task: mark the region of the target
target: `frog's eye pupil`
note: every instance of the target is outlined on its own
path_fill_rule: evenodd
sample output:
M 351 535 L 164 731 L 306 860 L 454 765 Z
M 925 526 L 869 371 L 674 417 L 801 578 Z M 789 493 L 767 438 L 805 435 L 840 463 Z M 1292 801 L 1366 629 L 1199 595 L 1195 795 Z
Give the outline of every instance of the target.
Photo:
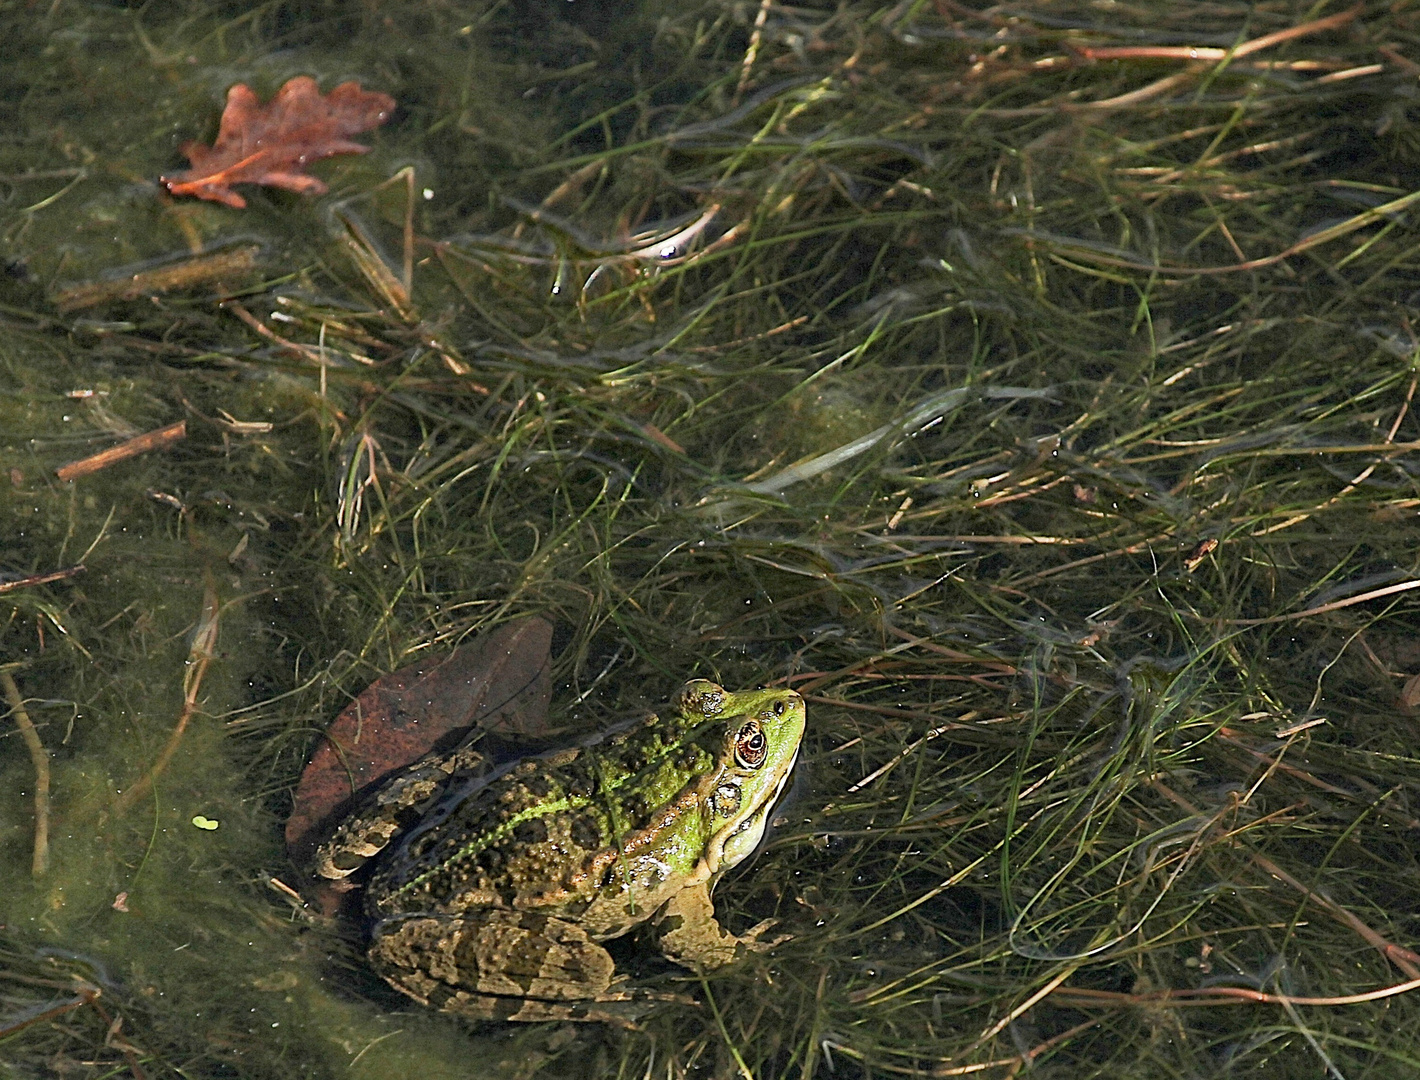
M 735 738 L 734 753 L 736 764 L 743 768 L 758 768 L 763 764 L 767 756 L 767 741 L 762 730 L 757 722 L 751 721 L 741 727 Z

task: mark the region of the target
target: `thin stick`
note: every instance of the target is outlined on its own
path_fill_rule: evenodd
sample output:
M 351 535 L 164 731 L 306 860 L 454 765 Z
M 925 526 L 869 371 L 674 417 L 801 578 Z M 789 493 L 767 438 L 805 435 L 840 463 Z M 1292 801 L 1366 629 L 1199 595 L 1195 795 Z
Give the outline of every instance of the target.
M 217 641 L 220 609 L 214 585 L 210 579 L 206 584 L 202 611 L 190 650 L 184 681 L 184 704 L 178 719 L 163 748 L 148 773 L 121 795 L 115 806 L 115 815 L 123 814 L 148 793 L 154 782 L 165 770 L 175 753 L 187 726 L 196 711 L 197 698 L 204 675 L 214 655 Z
M 1249 626 L 1273 624 L 1330 612 L 1382 597 L 1420 588 L 1420 579 L 1404 582 L 1359 594 L 1355 596 L 1293 613 L 1263 618 L 1222 620 L 1226 625 Z
M 322 357 L 319 352 L 291 341 L 275 333 L 254 316 L 240 303 L 234 300 L 228 300 L 221 305 L 222 309 L 229 311 L 262 336 L 276 343 L 289 353 L 295 356 L 321 366 L 323 370 L 327 362 Z
M 406 294 L 412 294 L 412 279 L 415 236 L 413 219 L 415 190 L 415 171 L 410 167 L 403 170 L 407 183 L 407 193 L 403 240 L 403 277 L 402 282 Z
M 6 1026 L 0 1027 L 0 1039 L 4 1039 L 33 1024 L 47 1021 L 92 1003 L 92 997 L 97 995 L 98 989 L 94 987 L 93 994 L 85 992 L 55 1006 L 30 1014 L 23 1015 L 13 1021 Z
M 1249 852 L 1249 856 L 1258 867 L 1301 893 L 1351 929 L 1405 974 L 1413 979 L 1420 979 L 1420 954 L 1389 941 L 1354 914 L 1320 891 L 1308 887 L 1258 852 Z
M 83 564 L 78 564 L 56 571 L 31 575 L 16 579 L 0 582 L 0 595 L 23 588 L 44 584 L 66 579 L 84 572 L 86 568 Z
M 1168 534 L 1157 535 L 1127 546 L 1054 566 L 1014 581 L 1012 586 L 1021 586 L 1028 583 L 1032 583 L 1065 571 L 1123 555 L 1134 554 L 1147 549 L 1152 545 L 1168 539 Z
M 1078 970 L 1078 965 L 1073 965 L 1058 973 L 1045 984 L 983 1032 L 972 1045 L 972 1049 L 984 1045 L 1040 1001 L 1058 990 L 1061 985 Z
M 139 435 L 106 450 L 58 468 L 55 475 L 62 481 L 67 481 L 96 472 L 127 459 L 157 448 L 163 447 L 184 439 L 186 435 L 186 422 L 183 420 L 169 426 Z
M 1172 46 L 1080 47 L 1074 51 L 1091 60 L 1142 58 L 1205 60 L 1239 59 L 1296 38 L 1337 28 L 1356 18 L 1362 10 L 1362 5 L 1358 4 L 1343 12 L 1288 28 L 1250 40 L 1230 49 L 1206 47 Z
M 17 726 L 28 749 L 36 772 L 35 805 L 35 828 L 32 864 L 32 875 L 38 879 L 47 872 L 48 857 L 50 769 L 48 755 L 28 714 L 17 686 L 9 671 L 0 671 L 0 686 Z
M 126 1057 L 129 1069 L 135 1080 L 146 1080 L 146 1076 L 138 1061 L 137 1054 L 143 1052 L 118 1034 L 121 1027 L 121 1016 L 116 1022 L 98 1000 L 98 995 L 95 993 L 89 997 L 89 1003 L 108 1028 L 108 1035 L 104 1044 L 119 1049 Z
M 1411 192 L 1387 203 L 1364 211 L 1335 225 L 1314 232 L 1279 252 L 1244 262 L 1224 266 L 1192 267 L 1160 263 L 1149 263 L 1113 255 L 1072 242 L 1067 238 L 1023 234 L 1028 243 L 1039 241 L 1048 242 L 1071 254 L 1074 258 L 1099 265 L 1178 275 L 1215 275 L 1260 269 L 1280 263 L 1295 255 L 1373 224 L 1394 218 L 1420 200 L 1420 192 Z M 1052 252 L 1049 257 L 1063 265 L 1072 265 Z M 1331 452 L 1338 448 L 1326 448 Z
M 1215 987 L 1170 989 L 1139 993 L 1129 993 L 1081 988 L 1061 988 L 1051 995 L 1053 1001 L 1081 1006 L 1108 1003 L 1126 1005 L 1217 1005 L 1246 1002 L 1327 1007 L 1366 1003 L 1411 992 L 1420 988 L 1420 977 L 1365 993 L 1327 997 L 1301 997 L 1273 994 L 1242 987 Z
M 955 728 L 969 726 L 951 723 L 947 723 L 933 728 L 921 737 L 911 743 L 881 767 L 847 788 L 848 793 L 854 793 L 868 786 L 897 765 L 923 744 Z
M 1309 518 L 1314 514 L 1337 503 L 1363 483 L 1378 468 L 1379 462 L 1372 462 L 1339 492 L 1324 503 L 1313 510 L 1291 516 L 1281 522 L 1256 531 L 1250 535 L 1260 536 L 1283 530 Z M 1414 396 L 1420 376 L 1413 376 L 1404 401 L 1385 438 L 1385 443 L 1393 443 L 1396 434 L 1408 411 Z

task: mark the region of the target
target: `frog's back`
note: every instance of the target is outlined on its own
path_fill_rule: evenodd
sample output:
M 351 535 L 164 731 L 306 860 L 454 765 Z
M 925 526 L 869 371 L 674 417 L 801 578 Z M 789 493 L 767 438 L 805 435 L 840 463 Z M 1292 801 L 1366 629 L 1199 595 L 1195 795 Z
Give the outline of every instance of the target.
M 704 743 L 715 727 L 702 718 L 672 715 L 663 719 L 652 716 L 582 745 L 518 760 L 488 778 L 455 780 L 424 820 L 384 854 L 367 890 L 367 907 L 376 918 L 419 912 L 455 913 L 479 907 L 532 908 L 577 916 L 619 875 L 627 875 L 626 839 L 655 833 L 658 828 L 693 828 L 700 781 L 716 769 L 716 758 Z

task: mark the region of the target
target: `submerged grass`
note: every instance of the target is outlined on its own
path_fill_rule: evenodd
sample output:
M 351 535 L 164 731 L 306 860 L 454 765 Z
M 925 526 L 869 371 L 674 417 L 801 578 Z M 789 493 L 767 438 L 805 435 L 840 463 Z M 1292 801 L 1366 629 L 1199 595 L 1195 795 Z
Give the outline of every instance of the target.
M 985 9 L 937 4 L 352 5 L 144 6 L 0 4 L 4 31 L 32 57 L 4 72 L 0 308 L 6 573 L 16 578 L 84 564 L 83 574 L 0 593 L 1 654 L 53 759 L 51 869 L 30 884 L 33 765 L 11 723 L 0 741 L 0 1063 L 15 1075 L 1004 1076 L 1396 1076 L 1420 1066 L 1415 844 L 1419 463 L 1413 214 L 1420 4 L 1027 4 Z M 357 941 L 292 906 L 278 836 L 303 759 L 340 706 L 378 674 L 531 612 L 558 623 L 558 715 L 583 731 L 662 699 L 690 675 L 795 686 L 811 704 L 801 772 L 763 852 L 719 885 L 716 908 L 733 930 L 776 917 L 784 945 L 703 979 L 641 959 L 635 974 L 698 999 L 657 1009 L 635 1030 L 463 1027 L 384 992 L 360 965 Z M 245 214 L 156 195 L 179 138 L 210 135 L 225 86 L 244 78 L 265 95 L 293 74 L 361 78 L 402 103 L 369 156 L 323 164 L 333 194 L 320 201 L 255 191 Z M 90 282 L 139 274 L 180 252 L 255 245 L 256 264 L 143 296 Z M 185 417 L 185 442 L 67 484 L 54 468 Z

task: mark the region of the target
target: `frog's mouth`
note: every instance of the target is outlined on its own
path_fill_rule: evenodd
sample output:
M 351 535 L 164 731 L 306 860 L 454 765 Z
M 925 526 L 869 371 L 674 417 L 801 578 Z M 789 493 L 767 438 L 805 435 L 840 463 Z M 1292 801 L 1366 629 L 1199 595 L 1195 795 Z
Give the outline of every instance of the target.
M 710 875 L 717 875 L 751 857 L 761 845 L 767 824 L 783 794 L 796 763 L 800 748 L 796 747 L 794 753 L 778 779 L 772 792 L 757 808 L 751 810 L 738 820 L 729 824 L 710 843 L 703 859 L 704 864 Z M 732 847 L 734 853 L 727 859 L 725 853 L 727 847 Z
M 773 811 L 783 796 L 785 789 L 797 763 L 800 747 L 796 747 L 793 755 L 775 787 L 773 794 L 767 802 L 765 815 L 766 819 L 771 816 Z

